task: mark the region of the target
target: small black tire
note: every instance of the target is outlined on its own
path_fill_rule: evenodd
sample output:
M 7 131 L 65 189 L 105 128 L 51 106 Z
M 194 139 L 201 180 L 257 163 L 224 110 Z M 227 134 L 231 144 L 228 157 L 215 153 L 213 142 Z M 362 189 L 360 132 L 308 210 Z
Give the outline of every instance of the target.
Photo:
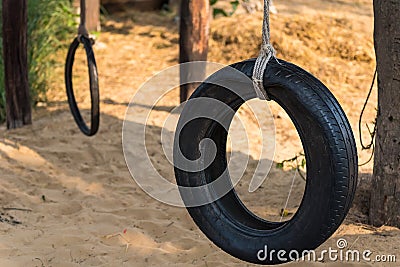
M 100 98 L 97 66 L 92 46 L 92 42 L 87 36 L 79 36 L 74 39 L 69 48 L 67 55 L 65 67 L 65 84 L 69 107 L 76 123 L 81 132 L 87 136 L 94 136 L 98 132 L 100 121 Z M 75 57 L 75 55 L 80 43 L 82 43 L 85 49 L 87 58 L 91 101 L 91 120 L 90 129 L 84 120 L 78 107 L 73 88 L 73 68 Z
M 322 83 L 309 73 L 290 63 L 272 57 L 265 71 L 264 80 L 267 95 L 287 112 L 298 132 L 305 152 L 307 173 L 306 187 L 302 201 L 295 215 L 287 222 L 275 223 L 259 218 L 246 208 L 237 195 L 233 188 L 224 196 L 208 204 L 187 208 L 190 215 L 204 234 L 221 249 L 235 257 L 251 263 L 270 265 L 288 262 L 308 251 L 316 248 L 328 239 L 342 223 L 350 208 L 356 190 L 358 171 L 356 147 L 352 130 L 344 112 L 333 95 Z M 199 157 L 200 141 L 206 138 L 213 140 L 217 149 L 216 155 L 211 165 L 200 171 L 185 171 L 175 166 L 175 174 L 178 185 L 184 187 L 196 187 L 209 184 L 227 169 L 226 148 L 227 132 L 220 124 L 205 118 L 199 118 L 185 125 L 179 133 L 179 141 L 175 143 L 174 153 L 178 148 L 187 159 L 195 159 Z M 190 98 L 212 98 L 221 101 L 236 111 L 246 100 L 241 99 L 231 91 L 218 85 L 203 82 Z M 254 59 L 230 65 L 251 78 L 255 62 Z M 181 118 L 191 112 L 190 101 L 182 111 Z M 217 76 L 220 71 L 213 75 L 213 80 L 225 80 L 224 75 Z M 181 193 L 184 203 L 191 201 L 191 196 Z M 264 259 L 264 250 L 276 252 Z M 287 253 L 278 257 L 277 251 L 283 250 Z

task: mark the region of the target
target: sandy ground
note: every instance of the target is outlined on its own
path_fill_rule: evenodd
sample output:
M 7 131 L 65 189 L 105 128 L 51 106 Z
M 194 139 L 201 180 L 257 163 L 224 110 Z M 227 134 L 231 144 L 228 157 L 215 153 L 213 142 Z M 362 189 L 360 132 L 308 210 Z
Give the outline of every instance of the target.
M 103 32 L 97 37 L 96 53 L 100 75 L 102 119 L 100 132 L 95 138 L 86 138 L 78 131 L 69 112 L 63 90 L 62 67 L 55 69 L 57 76 L 48 97 L 50 102 L 41 104 L 35 109 L 33 126 L 6 132 L 3 125 L 0 134 L 0 266 L 245 266 L 249 265 L 228 255 L 216 247 L 197 229 L 185 209 L 170 206 L 156 201 L 143 192 L 132 179 L 124 160 L 121 141 L 123 120 L 130 99 L 143 82 L 162 69 L 176 64 L 178 57 L 178 27 L 173 14 L 163 12 L 145 13 L 130 12 L 119 16 L 109 16 L 103 22 Z M 275 2 L 280 14 L 272 16 L 272 38 L 279 57 L 294 62 L 316 75 L 332 90 L 348 115 L 356 136 L 358 132 L 357 121 L 364 100 L 370 85 L 374 69 L 372 1 L 363 0 L 321 1 L 288 0 Z M 389 227 L 375 228 L 367 225 L 366 204 L 368 200 L 367 190 L 372 167 L 371 163 L 360 168 L 360 185 L 354 205 L 343 225 L 319 250 L 336 247 L 336 240 L 345 237 L 352 249 L 370 250 L 375 254 L 400 256 L 400 229 Z M 259 125 L 245 106 L 239 113 L 250 134 L 249 149 L 242 156 L 250 155 L 250 159 L 243 178 L 236 188 L 243 200 L 256 214 L 269 219 L 280 219 L 280 210 L 284 208 L 294 173 L 290 168 L 278 169 L 273 165 L 267 184 L 252 194 L 247 192 L 249 179 L 260 159 L 257 155 L 261 142 L 257 132 Z M 241 9 L 232 18 L 216 18 L 212 23 L 209 60 L 226 64 L 256 56 L 260 42 L 261 12 L 249 15 Z M 166 118 L 178 104 L 178 90 L 172 90 L 159 102 L 158 107 L 151 114 L 146 138 L 151 159 L 158 171 L 169 180 L 173 181 L 173 169 L 161 153 L 160 134 Z M 302 150 L 296 132 L 284 112 L 272 103 L 270 107 L 275 119 L 277 137 L 275 163 L 294 156 Z M 287 208 L 288 213 L 294 212 L 299 203 L 305 182 L 297 175 Z M 398 266 L 394 264 L 370 262 L 353 264 L 326 262 L 322 263 L 295 263 L 288 266 Z M 76 86 L 81 107 L 88 108 L 90 99 L 84 86 Z M 77 57 L 78 64 L 76 82 L 86 82 L 83 54 Z M 364 122 L 371 122 L 374 118 L 374 105 L 370 104 Z M 368 160 L 371 151 L 359 151 L 360 163 Z M 148 112 L 148 106 L 138 107 L 139 112 Z M 231 168 L 241 164 L 240 157 Z M 363 136 L 367 141 L 369 135 L 364 131 Z M 371 101 L 376 102 L 375 91 Z

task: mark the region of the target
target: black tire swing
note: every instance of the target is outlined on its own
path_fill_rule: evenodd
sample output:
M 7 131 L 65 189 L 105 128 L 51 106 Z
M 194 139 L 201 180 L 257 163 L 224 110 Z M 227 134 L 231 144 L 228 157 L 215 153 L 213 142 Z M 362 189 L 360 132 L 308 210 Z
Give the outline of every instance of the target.
M 273 50 L 269 43 L 269 2 L 265 0 L 265 8 L 263 48 L 258 59 L 252 59 L 230 65 L 254 81 L 254 87 L 242 88 L 249 92 L 245 98 L 239 96 L 230 90 L 218 85 L 218 81 L 229 79 L 224 73 L 224 69 L 217 72 L 199 86 L 183 109 L 175 138 L 174 157 L 175 164 L 178 149 L 187 159 L 195 160 L 202 156 L 201 141 L 210 138 L 215 144 L 217 150 L 212 163 L 198 171 L 190 171 L 175 166 L 175 174 L 178 185 L 187 188 L 209 185 L 226 172 L 227 166 L 226 150 L 227 130 L 216 121 L 201 117 L 185 124 L 185 120 L 195 108 L 191 107 L 190 100 L 202 98 L 211 98 L 224 103 L 236 112 L 244 102 L 261 94 L 269 100 L 277 102 L 287 113 L 298 131 L 305 152 L 307 173 L 306 186 L 302 201 L 295 215 L 287 222 L 272 222 L 259 218 L 244 205 L 232 187 L 224 196 L 214 201 L 213 197 L 219 189 L 212 186 L 206 187 L 202 192 L 202 197 L 213 199 L 209 203 L 199 206 L 190 205 L 197 196 L 180 189 L 182 200 L 187 206 L 188 212 L 203 233 L 219 247 L 231 255 L 248 262 L 268 265 L 285 263 L 303 257 L 303 253 L 316 248 L 328 239 L 341 224 L 350 208 L 354 196 L 357 183 L 357 153 L 352 130 L 343 110 L 328 88 L 312 75 L 294 64 L 276 59 L 273 54 Z M 231 114 L 224 117 L 230 122 L 234 116 Z M 225 179 L 227 183 L 231 183 L 228 173 Z M 286 252 L 279 254 L 280 249 Z M 253 93 L 255 86 L 257 94 Z
M 75 37 L 69 48 L 66 60 L 65 71 L 65 77 L 66 91 L 71 112 L 78 127 L 82 133 L 88 136 L 94 136 L 97 132 L 99 128 L 100 115 L 99 100 L 99 90 L 97 66 L 92 46 L 94 42 L 89 36 L 86 26 L 86 0 L 81 0 L 80 5 L 81 10 L 80 15 L 80 23 L 77 37 Z M 73 88 L 73 84 L 72 80 L 75 55 L 80 43 L 83 43 L 87 58 L 90 88 L 91 102 L 91 121 L 90 128 L 85 122 L 78 107 Z

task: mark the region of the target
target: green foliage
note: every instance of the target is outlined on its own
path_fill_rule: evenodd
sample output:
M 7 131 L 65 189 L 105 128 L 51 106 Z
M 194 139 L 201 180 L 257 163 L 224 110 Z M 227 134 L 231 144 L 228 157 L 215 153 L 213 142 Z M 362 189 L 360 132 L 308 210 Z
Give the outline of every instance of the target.
M 52 71 L 58 60 L 55 56 L 56 52 L 61 48 L 65 47 L 70 39 L 71 34 L 76 24 L 75 20 L 75 16 L 72 11 L 70 0 L 28 0 L 28 53 L 29 79 L 32 99 L 34 103 L 41 101 L 45 101 L 45 93 L 48 87 L 49 80 L 52 79 Z
M 296 170 L 303 179 L 306 180 L 306 177 L 304 177 L 301 171 L 306 169 L 306 161 L 304 152 L 302 152 L 290 159 L 282 160 L 284 161 L 276 163 L 276 167 L 279 169 L 283 169 L 286 167 L 288 167 L 293 170 Z M 299 161 L 300 159 L 300 163 Z
M 72 10 L 71 4 L 69 0 L 28 0 L 28 52 L 29 82 L 33 104 L 41 101 L 45 101 L 45 92 L 47 91 L 49 83 L 53 77 L 52 72 L 55 66 L 61 62 L 56 58 L 56 54 L 59 49 L 65 48 L 69 41 L 72 33 L 76 25 L 75 16 Z M 4 121 L 5 117 L 4 73 L 2 56 L 0 58 L 0 123 Z M 0 53 L 2 54 L 2 35 L 0 35 Z M 0 29 L 2 27 L 0 20 Z
M 292 167 L 294 166 L 295 168 L 300 167 L 305 168 L 306 164 L 306 161 L 304 152 L 300 152 L 300 153 L 292 158 L 281 161 L 283 162 L 278 162 L 276 165 L 277 168 L 283 169 L 287 164 L 291 166 Z M 301 160 L 299 164 L 299 162 L 300 158 Z
M 221 8 L 215 7 L 216 3 L 217 5 L 218 0 L 210 0 L 210 4 L 212 8 L 213 6 L 213 17 L 215 17 L 219 15 L 226 16 L 224 17 L 232 16 L 236 11 L 240 3 L 240 1 L 238 0 L 234 0 L 230 2 L 232 10 L 228 12 L 225 10 Z M 241 1 L 245 1 L 247 0 L 243 0 Z

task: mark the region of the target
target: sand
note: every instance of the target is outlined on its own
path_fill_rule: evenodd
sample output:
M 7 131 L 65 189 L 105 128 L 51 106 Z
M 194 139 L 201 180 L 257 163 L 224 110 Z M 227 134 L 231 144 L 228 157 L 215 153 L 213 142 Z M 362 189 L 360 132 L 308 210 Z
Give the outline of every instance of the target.
M 210 242 L 194 224 L 185 209 L 162 204 L 149 196 L 132 180 L 124 159 L 121 140 L 123 119 L 130 99 L 143 82 L 162 69 L 176 64 L 178 56 L 178 40 L 177 25 L 173 14 L 159 12 L 149 13 L 130 12 L 123 15 L 113 15 L 104 20 L 102 33 L 97 37 L 96 54 L 99 67 L 101 92 L 101 129 L 96 137 L 88 138 L 82 135 L 76 127 L 69 112 L 63 87 L 62 67 L 55 69 L 57 76 L 48 95 L 49 102 L 40 104 L 34 111 L 34 125 L 8 132 L 1 125 L 0 138 L 0 266 L 251 266 L 221 251 Z M 272 16 L 272 37 L 279 57 L 289 60 L 310 71 L 328 85 L 343 107 L 358 137 L 357 120 L 374 72 L 374 55 L 372 37 L 372 1 L 314 1 L 291 0 L 287 1 L 274 1 L 280 13 Z M 370 250 L 375 254 L 400 256 L 400 229 L 386 226 L 375 228 L 367 225 L 368 181 L 371 175 L 372 162 L 360 168 L 361 180 L 355 203 L 343 225 L 319 250 L 335 247 L 338 238 L 345 238 L 352 249 Z M 237 188 L 245 203 L 259 216 L 280 220 L 280 210 L 284 207 L 294 172 L 291 168 L 279 169 L 273 164 L 268 185 L 251 194 L 247 191 L 249 180 L 259 159 L 257 155 L 261 142 L 257 134 L 259 126 L 247 107 L 238 112 L 250 135 L 249 150 L 242 153 L 251 157 L 243 178 Z M 241 9 L 232 18 L 216 18 L 212 23 L 210 61 L 227 64 L 257 55 L 259 43 L 261 12 L 249 15 Z M 160 135 L 165 120 L 178 104 L 178 90 L 172 90 L 160 102 L 150 117 L 147 137 L 149 154 L 156 168 L 168 179 L 173 181 L 173 169 L 161 152 Z M 270 104 L 276 126 L 276 163 L 291 157 L 302 151 L 297 135 L 286 114 L 275 105 Z M 287 209 L 289 213 L 294 212 L 301 198 L 304 181 L 297 175 Z M 290 263 L 288 266 L 396 266 L 396 263 L 310 263 Z M 77 95 L 81 107 L 87 109 L 90 102 L 85 86 L 77 86 Z M 85 81 L 85 69 L 82 54 L 79 55 L 76 82 Z M 376 95 L 374 91 L 364 122 L 373 122 Z M 359 151 L 360 162 L 367 161 L 371 151 Z M 138 107 L 138 112 L 148 112 L 148 106 Z M 238 168 L 241 158 L 232 165 Z M 362 136 L 367 139 L 368 135 L 365 131 Z

